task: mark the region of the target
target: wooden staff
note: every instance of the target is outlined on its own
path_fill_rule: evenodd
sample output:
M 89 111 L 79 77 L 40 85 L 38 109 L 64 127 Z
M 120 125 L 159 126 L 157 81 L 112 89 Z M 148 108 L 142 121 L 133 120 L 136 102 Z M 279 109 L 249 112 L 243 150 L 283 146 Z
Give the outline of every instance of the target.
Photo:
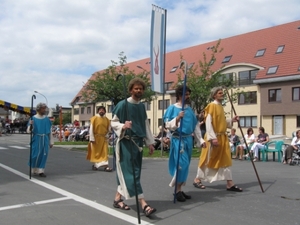
M 264 193 L 264 190 L 261 183 L 259 176 L 257 172 L 256 167 L 253 161 L 253 157 L 252 159 L 251 154 L 249 154 L 250 160 L 254 169 L 255 173 L 257 178 L 262 192 Z M 235 116 L 237 116 L 236 111 L 235 109 L 232 101 L 228 91 L 227 88 L 225 88 L 228 98 L 231 104 L 231 106 Z M 245 138 L 242 128 L 241 128 L 239 120 L 237 120 L 238 126 L 242 135 L 246 148 L 249 149 L 248 146 L 248 145 Z
M 33 119 L 33 102 L 35 98 L 36 100 L 36 96 L 34 95 L 33 94 L 31 100 L 31 104 L 30 117 L 31 115 L 30 122 L 31 122 L 30 125 L 30 150 L 29 165 L 30 163 L 29 172 L 29 179 L 31 179 L 32 175 L 32 151 L 33 145 L 32 147 L 33 137 L 33 127 L 32 123 Z

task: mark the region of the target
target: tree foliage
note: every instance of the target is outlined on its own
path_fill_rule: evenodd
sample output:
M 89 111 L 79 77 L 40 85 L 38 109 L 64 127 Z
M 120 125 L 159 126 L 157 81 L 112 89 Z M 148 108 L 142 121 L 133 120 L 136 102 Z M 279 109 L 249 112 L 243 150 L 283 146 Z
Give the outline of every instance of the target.
M 71 121 L 72 118 L 70 117 L 72 117 L 71 112 L 65 112 L 67 113 L 63 113 L 62 116 L 62 123 L 63 125 L 69 123 L 71 123 L 72 119 Z M 53 121 L 53 125 L 59 125 L 60 123 L 60 118 L 58 117 Z
M 209 56 L 204 51 L 202 55 L 203 59 L 198 61 L 198 64 L 196 64 L 191 68 L 187 70 L 187 85 L 192 91 L 190 96 L 192 104 L 192 108 L 199 114 L 211 101 L 210 96 L 211 88 L 219 86 L 223 86 L 229 89 L 234 87 L 235 83 L 233 79 L 228 79 L 221 71 L 223 67 L 216 71 L 212 71 L 211 67 L 216 61 L 216 55 L 224 50 L 220 46 L 221 40 L 219 40 L 214 47 L 210 47 L 211 53 Z M 182 83 L 183 77 L 184 75 L 181 71 L 178 75 L 178 83 L 176 84 Z M 180 56 L 182 60 L 184 56 Z M 235 96 L 236 96 L 237 92 L 236 91 Z
M 111 65 L 106 69 L 100 72 L 97 72 L 95 76 L 87 82 L 82 93 L 83 101 L 87 103 L 91 102 L 112 101 L 115 105 L 125 97 L 129 97 L 128 86 L 129 81 L 135 77 L 139 77 L 145 81 L 147 88 L 144 93 L 142 101 L 151 102 L 155 94 L 150 87 L 151 84 L 148 76 L 149 72 L 145 73 L 145 71 L 137 74 L 126 66 L 127 58 L 122 51 L 118 56 L 119 61 L 117 62 L 111 60 Z M 125 86 L 121 76 L 117 81 L 116 79 L 120 73 L 124 75 Z

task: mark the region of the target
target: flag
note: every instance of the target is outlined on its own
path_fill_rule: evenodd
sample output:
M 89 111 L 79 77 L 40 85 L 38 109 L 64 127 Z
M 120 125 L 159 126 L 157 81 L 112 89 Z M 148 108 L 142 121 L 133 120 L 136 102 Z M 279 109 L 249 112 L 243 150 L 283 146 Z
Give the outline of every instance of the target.
M 164 75 L 165 67 L 164 69 L 165 42 L 166 34 L 165 36 L 166 24 L 166 10 L 156 6 L 152 5 L 151 25 L 150 44 L 150 56 L 151 62 L 150 66 L 151 70 L 151 74 L 152 90 L 159 93 L 164 93 Z

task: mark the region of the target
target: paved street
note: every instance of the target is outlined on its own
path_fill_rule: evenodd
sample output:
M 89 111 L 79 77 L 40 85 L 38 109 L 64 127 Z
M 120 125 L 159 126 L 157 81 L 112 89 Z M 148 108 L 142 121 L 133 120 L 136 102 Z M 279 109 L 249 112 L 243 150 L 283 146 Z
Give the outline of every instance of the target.
M 25 134 L 15 134 L 9 137 L 4 136 L 0 137 L 0 211 L 1 225 L 15 224 L 48 225 L 56 224 L 73 225 L 137 224 L 135 200 L 127 200 L 126 203 L 132 208 L 128 212 L 113 208 L 112 204 L 116 188 L 116 181 L 115 172 L 108 172 L 92 171 L 90 163 L 85 160 L 85 153 L 55 146 L 51 150 L 46 168 L 47 178 L 32 177 L 30 181 L 28 176 L 29 170 L 27 164 L 29 153 L 29 142 L 30 136 Z M 248 225 L 257 224 L 300 224 L 298 216 L 300 205 L 300 167 L 284 165 L 277 162 L 256 162 L 256 167 L 263 185 L 264 193 L 262 193 L 253 169 L 251 162 L 235 160 L 232 167 L 234 180 L 240 187 L 244 188 L 244 192 L 240 193 L 229 192 L 225 190 L 225 182 L 203 183 L 208 186 L 203 191 L 192 186 L 193 179 L 196 174 L 198 159 L 192 159 L 189 178 L 184 191 L 192 195 L 192 199 L 183 203 L 178 202 L 174 205 L 172 195 L 173 189 L 168 186 L 170 179 L 167 169 L 168 161 L 163 159 L 145 159 L 143 164 L 142 183 L 146 199 L 150 205 L 157 208 L 157 212 L 152 218 L 146 218 L 141 211 L 141 224 L 156 224 L 160 225 L 183 224 L 200 224 L 204 225 L 219 224 L 225 225 L 238 224 Z

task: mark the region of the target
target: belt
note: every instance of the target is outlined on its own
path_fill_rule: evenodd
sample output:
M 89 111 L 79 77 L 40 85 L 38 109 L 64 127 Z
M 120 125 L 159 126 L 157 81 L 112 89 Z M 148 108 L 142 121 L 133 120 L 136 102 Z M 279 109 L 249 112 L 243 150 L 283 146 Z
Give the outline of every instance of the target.
M 223 135 L 227 135 L 227 133 L 225 132 L 221 132 L 219 133 L 214 133 L 218 136 Z
M 135 146 L 139 149 L 140 152 L 142 152 L 143 148 L 137 145 L 137 143 L 133 140 L 136 139 L 134 140 L 143 139 L 141 137 L 135 136 L 131 136 L 131 137 L 128 135 L 124 135 L 126 136 L 122 137 L 128 140 L 131 140 Z

